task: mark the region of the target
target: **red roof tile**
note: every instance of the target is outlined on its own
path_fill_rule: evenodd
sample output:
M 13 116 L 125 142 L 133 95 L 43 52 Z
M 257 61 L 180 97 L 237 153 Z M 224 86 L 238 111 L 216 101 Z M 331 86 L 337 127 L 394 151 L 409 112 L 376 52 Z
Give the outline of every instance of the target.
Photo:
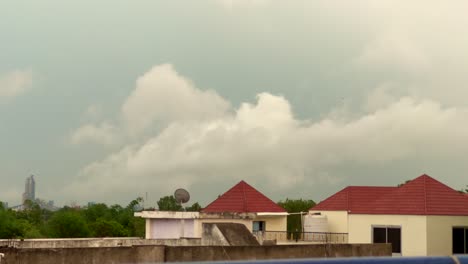
M 463 194 L 426 175 L 423 175 L 399 187 L 348 187 L 339 192 L 320 203 L 310 210 L 335 210 L 339 211 L 343 210 L 347 211 L 351 214 L 388 214 L 411 215 L 468 215 L 468 198 Z
M 281 207 L 260 192 L 248 184 L 244 181 L 241 181 L 222 195 L 215 200 L 202 210 L 202 212 L 235 212 L 239 213 L 254 212 L 286 212 L 286 210 Z
M 396 187 L 388 187 L 366 186 L 349 186 L 334 195 L 321 202 L 311 209 L 312 210 L 354 211 L 360 210 L 371 202 L 375 200 L 389 191 L 398 188 Z

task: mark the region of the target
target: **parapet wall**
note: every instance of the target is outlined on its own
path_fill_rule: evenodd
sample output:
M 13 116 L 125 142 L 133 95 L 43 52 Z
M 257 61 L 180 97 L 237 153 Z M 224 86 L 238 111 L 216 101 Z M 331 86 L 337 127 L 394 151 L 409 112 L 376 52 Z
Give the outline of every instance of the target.
M 190 246 L 186 247 L 166 247 L 165 252 L 165 262 L 171 262 L 204 261 L 252 260 L 279 259 L 289 259 L 324 258 L 347 257 L 382 256 L 391 256 L 391 244 L 317 244 L 315 245 L 283 245 L 261 246 L 230 246 L 226 247 L 221 246 L 195 247 Z
M 25 263 L 44 264 L 100 264 L 123 263 L 155 263 L 164 262 L 165 250 L 165 246 L 133 246 L 131 247 L 101 247 L 79 248 L 0 248 L 0 252 L 6 254 L 2 260 L 1 264 L 21 264 Z
M 0 248 L 0 253 L 6 254 L 1 263 L 16 264 L 24 263 L 45 264 L 65 264 L 72 263 L 76 264 L 139 263 L 178 262 L 197 261 L 218 261 L 241 260 L 283 259 L 304 258 L 345 257 L 378 256 L 391 256 L 391 244 L 328 244 L 326 245 L 290 245 L 268 246 L 157 246 L 151 245 L 141 246 L 99 247 L 77 248 Z
M 77 248 L 100 247 L 125 247 L 136 246 L 155 245 L 178 246 L 197 246 L 201 245 L 201 239 L 192 238 L 174 239 L 145 239 L 134 237 L 128 238 L 83 238 L 37 239 L 0 239 L 0 248 L 4 247 L 25 248 Z

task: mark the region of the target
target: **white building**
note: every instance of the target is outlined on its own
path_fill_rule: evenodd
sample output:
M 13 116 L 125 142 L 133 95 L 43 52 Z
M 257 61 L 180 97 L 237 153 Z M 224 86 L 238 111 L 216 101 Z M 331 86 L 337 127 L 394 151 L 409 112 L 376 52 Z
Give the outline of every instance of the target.
M 135 213 L 135 216 L 145 218 L 146 220 L 146 233 L 145 237 L 148 239 L 167 239 L 190 238 L 201 238 L 203 230 L 203 223 L 239 223 L 245 225 L 248 230 L 253 233 L 260 232 L 276 231 L 283 232 L 286 240 L 287 218 L 288 213 L 281 207 L 251 186 L 245 182 L 241 181 L 211 203 L 200 212 L 179 212 L 157 211 L 146 211 Z
M 327 216 L 329 232 L 342 233 L 348 233 L 348 243 L 392 243 L 392 250 L 394 254 L 400 254 L 404 256 L 426 256 L 460 254 L 468 253 L 468 197 L 461 193 L 449 187 L 426 175 L 423 175 L 399 187 L 386 187 L 352 186 L 344 189 L 321 202 L 310 210 L 310 214 L 319 214 Z
M 287 232 L 287 218 L 288 214 L 285 209 L 274 202 L 266 196 L 244 181 L 241 181 L 211 203 L 202 210 L 203 213 L 253 213 L 255 216 L 251 225 L 246 227 L 253 232 Z

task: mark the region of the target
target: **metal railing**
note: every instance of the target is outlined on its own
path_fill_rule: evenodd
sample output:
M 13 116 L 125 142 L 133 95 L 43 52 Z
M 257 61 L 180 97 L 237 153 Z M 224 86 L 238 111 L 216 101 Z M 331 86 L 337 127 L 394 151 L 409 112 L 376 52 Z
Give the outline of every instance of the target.
M 348 243 L 348 233 L 342 233 L 320 232 L 298 232 L 276 231 L 257 231 L 253 233 L 258 239 L 263 241 L 268 240 L 273 240 L 279 242 L 298 242 L 325 243 Z

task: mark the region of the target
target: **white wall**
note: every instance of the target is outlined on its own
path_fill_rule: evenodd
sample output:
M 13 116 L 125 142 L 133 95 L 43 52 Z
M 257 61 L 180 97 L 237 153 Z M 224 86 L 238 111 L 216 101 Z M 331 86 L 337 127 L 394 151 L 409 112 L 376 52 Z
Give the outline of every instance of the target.
M 323 215 L 327 216 L 328 220 L 328 231 L 334 233 L 348 233 L 348 215 L 347 211 L 310 211 L 311 214 L 317 213 L 321 213 L 321 215 Z
M 177 239 L 181 237 L 192 238 L 198 238 L 202 236 L 197 236 L 195 220 L 193 219 L 185 219 L 183 227 L 182 229 L 182 220 L 180 219 L 152 219 L 150 218 L 146 220 L 147 222 L 147 231 L 146 238 L 155 239 Z
M 428 255 L 432 256 L 439 255 L 452 255 L 452 231 L 453 227 L 468 227 L 468 216 L 427 216 L 427 235 L 428 233 L 427 241 Z
M 427 237 L 426 230 L 427 232 L 426 216 L 394 215 L 372 215 L 350 214 L 349 216 L 349 234 L 348 239 L 349 243 L 372 243 L 372 226 L 397 226 L 401 227 L 401 240 L 402 256 L 423 256 L 427 255 Z

